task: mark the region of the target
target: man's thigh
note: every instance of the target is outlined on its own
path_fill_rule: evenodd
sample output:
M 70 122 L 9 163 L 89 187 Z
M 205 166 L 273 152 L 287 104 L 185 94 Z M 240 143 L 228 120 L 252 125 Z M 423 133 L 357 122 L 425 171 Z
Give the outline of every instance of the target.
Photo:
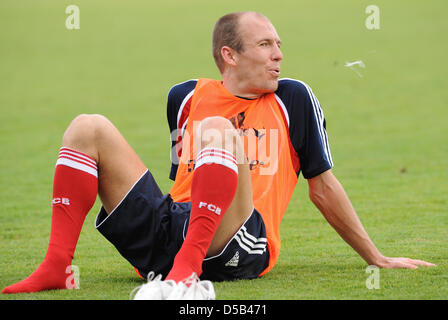
M 106 118 L 100 115 L 80 115 L 74 119 L 65 132 L 62 145 L 86 153 L 97 161 L 98 167 L 99 196 L 106 211 L 111 212 L 147 169 L 136 153 L 131 147 L 116 127 Z

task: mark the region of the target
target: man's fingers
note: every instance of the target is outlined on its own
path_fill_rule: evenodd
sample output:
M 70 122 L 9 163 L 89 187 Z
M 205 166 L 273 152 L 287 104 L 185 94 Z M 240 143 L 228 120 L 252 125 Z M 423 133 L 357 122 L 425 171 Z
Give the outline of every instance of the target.
M 407 258 L 390 258 L 388 264 L 382 267 L 387 268 L 399 268 L 416 269 L 420 266 L 432 267 L 436 266 L 435 264 L 427 262 L 426 261 Z
M 409 269 L 417 269 L 418 267 L 418 266 L 412 263 L 408 262 L 403 262 L 403 267 Z
M 431 263 L 421 260 L 408 259 L 412 261 L 409 262 L 412 263 L 416 265 L 427 266 L 431 267 L 432 266 L 436 266 L 435 264 Z

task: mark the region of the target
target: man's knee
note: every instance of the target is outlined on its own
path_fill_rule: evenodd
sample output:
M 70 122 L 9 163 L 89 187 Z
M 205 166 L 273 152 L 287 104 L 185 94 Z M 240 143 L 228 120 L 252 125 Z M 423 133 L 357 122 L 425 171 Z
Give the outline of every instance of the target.
M 217 116 L 209 117 L 202 120 L 198 127 L 196 139 L 199 144 L 199 150 L 206 147 L 212 147 L 225 149 L 234 154 L 237 158 L 238 163 L 244 163 L 244 152 L 238 132 L 229 120 L 223 117 Z
M 203 129 L 208 129 L 212 128 L 225 130 L 223 129 L 234 129 L 233 125 L 232 124 L 229 120 L 223 117 L 219 116 L 211 116 L 213 117 L 208 117 L 202 120 L 200 124 L 200 128 Z
M 109 122 L 106 117 L 98 114 L 81 114 L 75 117 L 66 130 L 64 134 L 62 144 L 67 147 L 71 147 L 89 154 L 96 153 L 94 145 L 95 145 L 98 136 L 101 132 L 107 125 Z

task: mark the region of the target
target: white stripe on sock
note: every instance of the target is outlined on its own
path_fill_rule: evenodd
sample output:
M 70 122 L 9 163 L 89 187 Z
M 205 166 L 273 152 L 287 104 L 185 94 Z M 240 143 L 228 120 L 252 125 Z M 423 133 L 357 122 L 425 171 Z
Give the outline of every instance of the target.
M 95 166 L 96 166 L 96 161 L 93 159 L 74 150 L 68 148 L 62 147 L 60 150 L 60 151 L 59 155 L 64 154 L 68 154 L 76 157 L 80 159 L 88 162 Z
M 84 164 L 80 162 L 65 158 L 58 158 L 56 165 L 63 165 L 79 170 L 83 171 L 92 175 L 96 177 L 98 177 L 98 173 L 97 170 L 96 170 L 91 167 Z
M 236 160 L 232 153 L 228 151 L 223 149 L 213 148 L 205 148 L 197 155 L 197 160 L 195 165 L 195 169 L 196 169 L 205 164 L 209 164 L 213 163 L 222 165 L 227 167 L 234 171 L 238 175 L 238 168 Z
M 60 154 L 58 158 L 59 159 L 65 158 L 71 160 L 75 161 L 88 166 L 92 168 L 93 169 L 97 170 L 97 166 L 96 165 L 79 158 L 66 154 Z

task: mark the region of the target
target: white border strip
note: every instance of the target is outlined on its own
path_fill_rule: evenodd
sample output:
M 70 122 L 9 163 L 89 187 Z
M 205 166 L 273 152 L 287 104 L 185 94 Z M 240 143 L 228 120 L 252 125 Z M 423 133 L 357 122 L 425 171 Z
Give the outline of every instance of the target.
M 177 128 L 179 128 L 179 123 L 184 107 L 188 101 L 194 93 L 195 90 L 193 88 L 193 90 L 189 92 L 183 100 L 180 107 L 177 115 L 177 119 L 176 124 L 177 122 Z
M 275 94 L 275 97 L 281 108 L 285 117 L 287 122 L 288 128 L 289 130 L 290 122 L 290 121 L 288 113 L 286 108 L 283 102 L 277 94 Z

